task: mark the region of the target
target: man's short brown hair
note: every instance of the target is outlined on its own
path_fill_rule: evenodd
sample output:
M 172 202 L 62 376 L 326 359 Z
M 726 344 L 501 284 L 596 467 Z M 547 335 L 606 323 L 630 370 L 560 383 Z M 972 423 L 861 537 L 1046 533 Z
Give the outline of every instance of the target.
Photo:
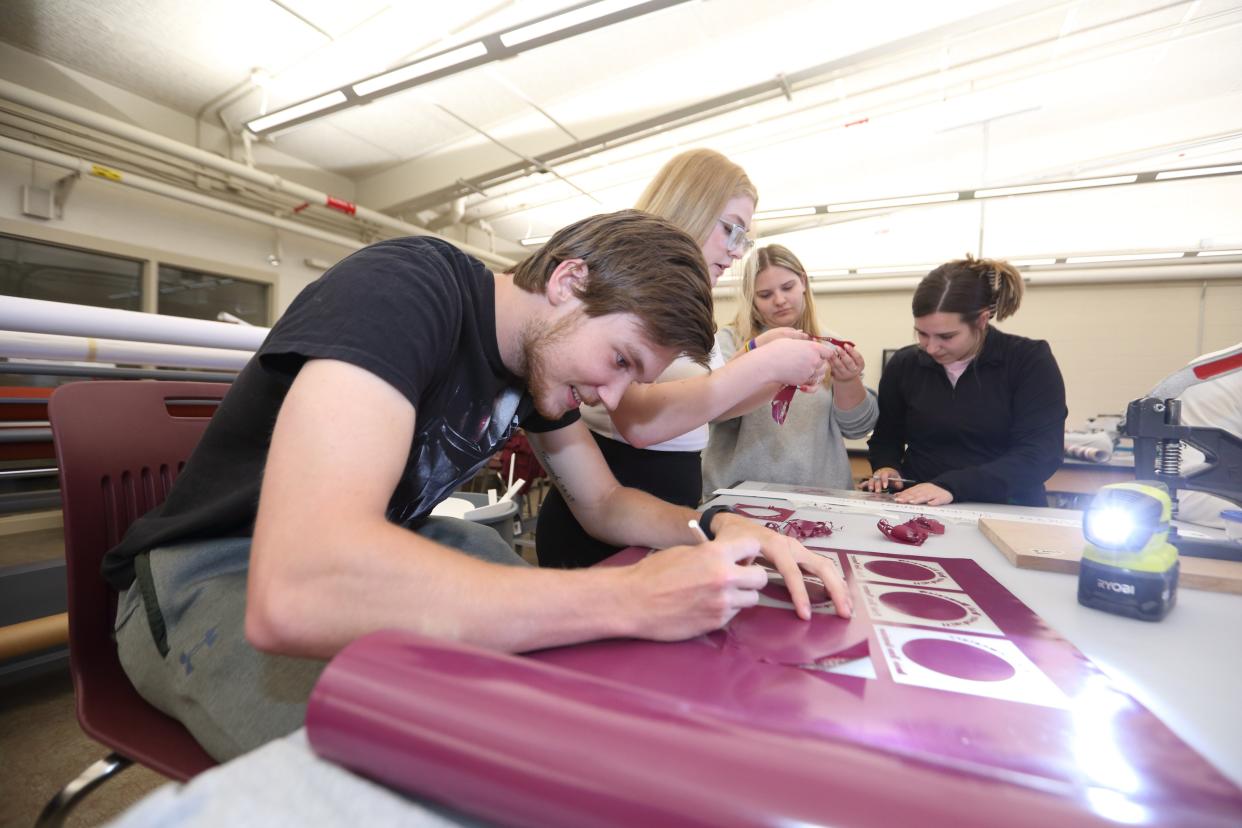
M 580 258 L 587 265 L 587 277 L 575 290 L 588 318 L 618 313 L 634 314 L 640 321 L 642 331 L 654 346 L 673 349 L 705 367 L 714 343 L 715 327 L 710 279 L 700 247 L 691 237 L 669 222 L 636 210 L 624 210 L 613 213 L 594 216 L 566 226 L 552 236 L 538 252 L 519 263 L 513 271 L 515 285 L 529 292 L 542 292 L 555 268 L 563 261 Z

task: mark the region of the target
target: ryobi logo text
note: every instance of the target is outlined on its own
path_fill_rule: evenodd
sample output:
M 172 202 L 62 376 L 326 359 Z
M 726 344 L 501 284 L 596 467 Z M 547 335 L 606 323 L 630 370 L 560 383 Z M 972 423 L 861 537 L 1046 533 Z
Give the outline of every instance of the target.
M 1129 595 L 1135 595 L 1135 585 L 1101 579 L 1097 579 L 1097 588 L 1101 589 Z

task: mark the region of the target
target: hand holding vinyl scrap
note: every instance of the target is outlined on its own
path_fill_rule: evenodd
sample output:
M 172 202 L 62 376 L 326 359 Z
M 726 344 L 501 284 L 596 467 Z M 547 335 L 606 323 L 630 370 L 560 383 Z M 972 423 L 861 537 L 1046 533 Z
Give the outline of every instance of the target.
M 842 382 L 855 379 L 860 376 L 864 365 L 863 359 L 854 348 L 855 343 L 826 336 L 815 336 L 809 338 L 823 345 L 824 363 L 821 370 L 817 370 L 803 382 L 790 382 L 772 398 L 772 416 L 777 423 L 783 425 L 795 392 L 801 390 L 806 393 L 812 393 L 820 387 L 826 374 L 831 371 L 835 379 Z
M 838 346 L 833 349 L 828 361 L 833 380 L 840 383 L 848 382 L 860 377 L 865 367 L 865 361 L 852 342 L 827 338 L 821 338 L 829 341 L 833 344 Z
M 830 369 L 829 359 L 833 349 L 793 329 L 777 329 L 765 333 L 756 340 L 756 347 L 753 351 L 757 358 L 761 358 L 768 364 L 770 381 L 811 391 L 821 383 Z M 783 334 L 772 339 L 765 344 L 759 341 L 779 330 Z

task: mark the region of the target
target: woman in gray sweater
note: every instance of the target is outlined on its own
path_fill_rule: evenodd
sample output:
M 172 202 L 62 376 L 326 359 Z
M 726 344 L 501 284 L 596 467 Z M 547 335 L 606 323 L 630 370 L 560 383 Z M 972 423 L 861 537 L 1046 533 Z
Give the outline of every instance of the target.
M 843 438 L 862 438 L 873 428 L 879 414 L 876 394 L 862 385 L 863 358 L 849 343 L 835 347 L 829 359 L 830 374 L 814 393 L 795 393 L 783 424 L 776 422 L 771 407 L 764 405 L 740 416 L 713 422 L 703 464 L 704 498 L 710 498 L 713 491 L 745 479 L 852 490 L 851 470 Z M 777 244 L 756 249 L 745 263 L 736 321 L 718 332 L 717 344 L 725 360 L 785 337 L 802 338 L 821 335 L 806 271 L 791 251 Z

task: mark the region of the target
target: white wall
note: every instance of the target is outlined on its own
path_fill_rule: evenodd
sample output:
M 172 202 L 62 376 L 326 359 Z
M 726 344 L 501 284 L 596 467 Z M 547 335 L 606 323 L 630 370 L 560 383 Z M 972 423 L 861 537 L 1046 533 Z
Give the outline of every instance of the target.
M 1217 350 L 1242 341 L 1242 271 L 1237 280 L 1207 283 L 1193 282 L 1029 287 L 1019 312 L 998 326 L 1006 331 L 1048 341 L 1065 377 L 1070 427 L 1083 426 L 1087 417 L 1107 413 L 1123 413 L 1127 403 L 1147 393 L 1158 381 L 1203 352 Z M 882 350 L 914 343 L 910 305 L 912 290 L 863 294 L 819 294 L 815 305 L 822 325 L 857 343 L 868 366 L 864 380 L 870 387 L 878 387 Z M 720 325 L 731 323 L 738 303 L 731 299 L 717 300 L 716 319 Z

